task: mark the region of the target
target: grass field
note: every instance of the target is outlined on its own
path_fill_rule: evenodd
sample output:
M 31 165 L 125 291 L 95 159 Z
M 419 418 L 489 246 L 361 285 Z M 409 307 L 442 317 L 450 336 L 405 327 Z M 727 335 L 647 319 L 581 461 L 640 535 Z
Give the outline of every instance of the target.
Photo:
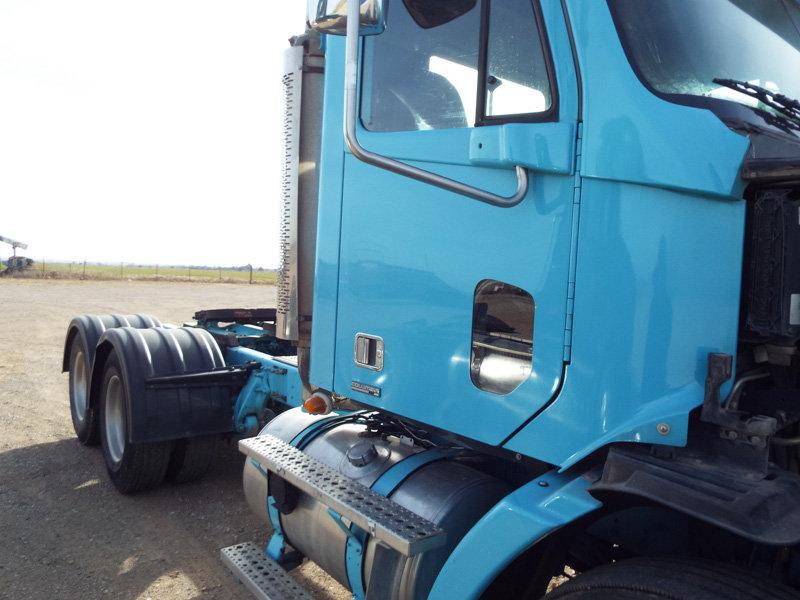
M 100 264 L 35 262 L 33 266 L 13 276 L 18 277 L 52 279 L 126 280 L 192 281 L 201 282 L 208 282 L 268 284 L 275 284 L 277 275 L 276 271 L 253 269 L 252 276 L 249 269 L 236 269 L 120 264 L 116 265 Z

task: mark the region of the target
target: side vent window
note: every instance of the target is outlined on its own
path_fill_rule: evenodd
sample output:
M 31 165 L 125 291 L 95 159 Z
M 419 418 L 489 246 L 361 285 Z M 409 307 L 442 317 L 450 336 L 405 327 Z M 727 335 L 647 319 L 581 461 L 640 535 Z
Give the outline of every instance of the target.
M 543 113 L 552 107 L 552 97 L 543 44 L 530 0 L 505 0 L 491 2 L 489 27 L 485 111 L 486 118 Z
M 534 300 L 530 294 L 515 286 L 493 280 L 484 280 L 477 285 L 474 297 L 471 364 L 471 377 L 474 384 L 480 389 L 498 394 L 508 394 L 529 377 L 532 369 L 533 346 Z

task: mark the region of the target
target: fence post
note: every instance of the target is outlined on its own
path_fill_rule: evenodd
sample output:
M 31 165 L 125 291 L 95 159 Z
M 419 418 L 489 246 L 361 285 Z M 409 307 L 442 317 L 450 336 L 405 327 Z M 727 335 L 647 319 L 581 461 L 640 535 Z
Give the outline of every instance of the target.
M 191 274 L 192 270 L 190 267 L 188 270 L 188 278 L 191 282 Z
M 252 265 L 248 265 L 249 267 L 249 284 L 253 285 L 253 267 Z
M 86 260 L 84 260 L 83 263 L 83 272 L 82 276 L 85 280 L 86 274 Z
M 45 262 L 46 264 L 45 258 L 42 258 L 42 267 L 41 271 L 43 275 L 45 271 Z
M 120 264 L 120 278 L 123 279 L 124 277 L 124 264 L 122 261 Z
M 155 275 L 156 279 L 158 278 L 159 274 L 159 266 L 157 263 L 155 266 Z
M 219 279 L 221 282 L 222 278 L 222 270 L 220 266 L 219 268 Z

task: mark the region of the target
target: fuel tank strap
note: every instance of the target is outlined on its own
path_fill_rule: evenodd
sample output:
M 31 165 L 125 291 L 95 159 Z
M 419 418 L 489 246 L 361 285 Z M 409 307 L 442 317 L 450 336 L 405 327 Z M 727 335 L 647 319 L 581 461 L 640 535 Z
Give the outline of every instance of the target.
M 362 411 L 355 413 L 335 416 L 317 421 L 300 431 L 289 443 L 293 446 L 301 450 L 317 437 L 326 431 L 343 423 L 351 421 L 353 417 Z M 267 498 L 267 512 L 273 529 L 273 533 L 267 546 L 266 552 L 274 561 L 281 563 L 286 547 L 286 539 L 284 534 L 279 511 L 276 506 L 273 498 L 270 494 Z M 256 469 L 266 478 L 268 474 L 255 459 L 250 458 L 251 462 Z
M 432 462 L 449 457 L 453 453 L 437 448 L 433 448 L 413 455 L 397 463 L 387 470 L 375 481 L 371 487 L 375 492 L 384 496 L 388 496 L 406 479 L 418 469 Z
M 350 422 L 366 411 L 356 411 L 356 412 L 340 415 L 334 415 L 329 418 L 320 420 L 313 423 L 298 433 L 288 444 L 302 450 L 306 447 L 317 437 L 329 429 L 344 423 Z
M 420 468 L 428 464 L 448 457 L 451 453 L 437 448 L 433 448 L 413 455 L 395 464 L 386 471 L 372 484 L 371 489 L 382 496 L 388 496 L 395 490 L 412 474 Z M 365 600 L 366 594 L 363 576 L 364 544 L 367 538 L 367 532 L 351 524 L 347 540 L 345 554 L 345 563 L 349 585 L 355 600 Z

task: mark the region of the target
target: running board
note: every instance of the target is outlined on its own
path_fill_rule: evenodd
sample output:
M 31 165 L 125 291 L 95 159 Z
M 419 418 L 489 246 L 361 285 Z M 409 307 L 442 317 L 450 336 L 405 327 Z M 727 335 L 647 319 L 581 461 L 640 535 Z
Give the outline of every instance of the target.
M 261 547 L 252 542 L 248 542 L 221 549 L 220 555 L 223 562 L 237 578 L 257 598 L 261 600 L 313 600 L 312 595 L 300 586 L 281 566 L 266 555 Z
M 439 546 L 445 542 L 446 534 L 432 523 L 387 498 L 348 478 L 332 468 L 310 457 L 294 447 L 271 435 L 264 435 L 239 441 L 239 450 L 302 491 L 316 499 L 342 517 L 404 556 L 413 556 Z

